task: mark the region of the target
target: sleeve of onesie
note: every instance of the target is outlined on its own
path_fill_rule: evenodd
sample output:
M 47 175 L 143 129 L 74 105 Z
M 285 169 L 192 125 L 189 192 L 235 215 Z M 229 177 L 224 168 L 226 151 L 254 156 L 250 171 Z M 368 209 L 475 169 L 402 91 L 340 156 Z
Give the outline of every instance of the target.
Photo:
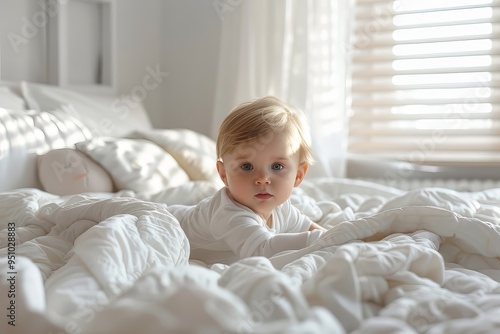
M 291 204 L 290 200 L 286 200 L 280 207 L 281 221 L 281 228 L 286 232 L 297 232 L 308 231 L 310 227 L 311 223 L 311 219 L 307 216 L 300 212 L 301 211 Z
M 255 214 L 237 208 L 232 212 L 225 212 L 225 216 L 215 216 L 212 222 L 211 230 L 215 239 L 222 241 L 236 254 L 241 258 L 253 256 L 261 256 L 270 257 L 283 251 L 300 249 L 308 246 L 318 239 L 321 234 L 318 230 L 295 233 L 289 233 L 275 234 L 266 229 L 257 218 Z

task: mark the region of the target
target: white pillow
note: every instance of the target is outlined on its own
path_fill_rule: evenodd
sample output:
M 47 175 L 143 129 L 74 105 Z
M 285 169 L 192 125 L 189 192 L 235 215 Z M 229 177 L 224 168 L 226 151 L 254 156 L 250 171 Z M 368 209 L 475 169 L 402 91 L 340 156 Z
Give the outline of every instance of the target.
M 52 113 L 31 111 L 17 111 L 0 108 L 0 176 L 0 191 L 29 187 L 42 188 L 37 176 L 37 167 L 36 163 L 37 155 L 45 153 L 53 149 L 72 147 L 75 143 L 90 139 L 91 135 L 90 130 L 83 125 L 80 121 L 62 112 L 53 111 Z
M 21 89 L 29 108 L 41 111 L 49 111 L 54 109 L 58 109 L 65 105 L 69 105 L 73 106 L 77 116 L 92 132 L 94 136 L 103 136 L 120 137 L 130 133 L 135 130 L 151 129 L 152 127 L 148 116 L 141 103 L 129 101 L 123 97 L 117 97 L 92 94 L 85 94 L 55 86 L 38 84 L 26 82 L 21 82 Z
M 93 192 L 112 192 L 113 188 L 112 179 L 104 169 L 89 157 L 81 152 L 70 148 L 63 148 L 49 151 L 45 154 L 38 157 L 38 176 L 44 190 L 53 194 L 60 195 L 66 195 Z
M 1 108 L 17 110 L 26 110 L 27 106 L 25 101 L 23 97 L 15 91 L 15 86 L 0 85 L 0 106 Z
M 89 156 L 104 168 L 111 176 L 118 190 L 132 190 L 138 192 L 158 192 L 166 188 L 181 185 L 190 181 L 188 176 L 172 156 L 160 147 L 149 141 L 140 139 L 110 138 L 101 137 L 88 141 L 77 143 L 76 148 Z
M 137 131 L 132 135 L 136 138 L 144 138 L 152 141 L 164 148 L 170 155 L 174 157 L 179 164 L 186 172 L 192 181 L 205 180 L 214 182 L 221 185 L 222 183 L 216 169 L 216 144 L 214 140 L 200 133 L 187 129 L 155 129 L 148 131 Z

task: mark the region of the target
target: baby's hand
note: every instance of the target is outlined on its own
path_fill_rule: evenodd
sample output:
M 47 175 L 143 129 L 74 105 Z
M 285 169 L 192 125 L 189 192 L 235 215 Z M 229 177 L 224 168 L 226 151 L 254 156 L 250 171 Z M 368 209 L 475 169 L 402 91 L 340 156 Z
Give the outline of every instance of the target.
M 310 231 L 317 229 L 324 231 L 327 231 L 327 229 L 320 225 L 314 222 L 311 222 L 309 230 Z

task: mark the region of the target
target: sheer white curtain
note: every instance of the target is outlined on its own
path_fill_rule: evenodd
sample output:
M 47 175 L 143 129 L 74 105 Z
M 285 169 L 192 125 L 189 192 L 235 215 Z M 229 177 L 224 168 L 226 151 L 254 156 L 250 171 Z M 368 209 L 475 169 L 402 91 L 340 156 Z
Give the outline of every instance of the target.
M 316 163 L 310 170 L 309 174 L 316 176 L 344 176 L 347 136 L 348 85 L 349 43 L 352 1 L 332 0 L 252 0 L 237 2 L 220 16 L 222 21 L 222 32 L 213 128 L 215 135 L 222 120 L 236 104 L 250 99 L 267 95 L 275 95 L 304 111 L 308 117 Z

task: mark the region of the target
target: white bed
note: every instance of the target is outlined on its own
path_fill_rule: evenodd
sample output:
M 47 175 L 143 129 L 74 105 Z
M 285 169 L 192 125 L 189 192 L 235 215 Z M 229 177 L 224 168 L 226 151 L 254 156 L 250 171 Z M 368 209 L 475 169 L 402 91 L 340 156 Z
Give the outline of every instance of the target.
M 270 259 L 259 257 L 243 259 L 229 266 L 219 264 L 209 267 L 189 261 L 189 243 L 177 222 L 167 211 L 170 204 L 194 204 L 222 187 L 215 172 L 215 149 L 213 139 L 187 129 L 153 129 L 142 107 L 137 105 L 132 109 L 117 108 L 116 99 L 82 95 L 54 87 L 23 83 L 2 83 L 0 90 L 1 137 L 0 230 L 0 333 L 390 333 L 500 333 L 500 187 L 466 193 L 438 187 L 403 190 L 361 180 L 325 178 L 308 179 L 292 193 L 292 202 L 315 221 L 329 229 L 317 243 L 306 249 L 278 255 Z

